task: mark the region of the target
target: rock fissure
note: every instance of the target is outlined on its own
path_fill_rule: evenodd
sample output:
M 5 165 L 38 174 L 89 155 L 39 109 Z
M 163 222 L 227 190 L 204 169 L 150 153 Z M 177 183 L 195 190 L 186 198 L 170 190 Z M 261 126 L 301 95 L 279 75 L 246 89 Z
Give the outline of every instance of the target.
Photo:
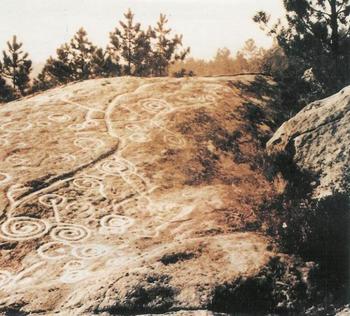
M 56 183 L 59 181 L 69 179 L 67 178 L 72 178 L 79 172 L 90 167 L 104 159 L 107 158 L 112 155 L 117 151 L 119 146 L 115 145 L 114 147 L 93 160 L 92 161 L 82 165 L 73 170 L 66 172 L 46 181 L 42 182 L 43 183 L 36 186 L 36 187 L 30 190 L 29 190 L 18 197 L 18 200 L 20 200 L 31 194 L 39 191 L 45 188 L 47 188 Z M 35 180 L 31 180 L 31 182 L 37 180 L 33 179 Z M 36 182 L 41 182 L 40 180 Z
M 344 118 L 344 116 L 348 113 L 342 113 L 342 114 L 335 118 L 331 120 L 325 122 L 311 129 L 298 133 L 295 134 L 291 136 L 290 141 L 294 140 L 296 138 L 305 134 L 311 133 L 316 131 L 321 128 L 330 124 L 333 124 L 339 121 Z

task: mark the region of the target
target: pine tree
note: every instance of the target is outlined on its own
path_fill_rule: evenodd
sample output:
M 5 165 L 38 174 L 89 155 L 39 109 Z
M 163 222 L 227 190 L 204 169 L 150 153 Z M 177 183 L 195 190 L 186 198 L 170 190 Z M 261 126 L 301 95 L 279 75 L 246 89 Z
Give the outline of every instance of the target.
M 311 70 L 317 80 L 323 88 L 324 94 L 330 94 L 350 83 L 350 0 L 282 0 L 286 11 L 286 16 L 287 24 L 279 23 L 269 27 L 269 15 L 264 12 L 259 12 L 253 19 L 268 30 L 269 34 L 275 38 L 289 61 L 289 66 L 286 72 L 295 78 L 288 79 L 288 81 L 300 80 L 306 70 Z M 319 95 L 315 95 L 315 98 L 322 97 Z
M 6 81 L 2 76 L 2 64 L 0 61 L 0 103 L 9 101 L 13 99 L 14 97 L 14 92 L 12 88 L 8 85 Z
M 151 63 L 152 54 L 151 39 L 154 38 L 154 32 L 150 26 L 147 31 L 142 31 L 136 39 L 135 44 L 134 64 L 135 66 L 134 74 L 137 76 L 143 76 L 143 77 L 151 75 Z
M 30 75 L 32 62 L 28 58 L 28 53 L 24 53 L 21 49 L 24 44 L 17 42 L 17 37 L 13 35 L 12 42 L 8 41 L 7 44 L 7 51 L 3 51 L 2 75 L 6 78 L 11 82 L 13 90 L 18 94 L 24 96 L 29 86 L 30 79 Z
M 69 43 L 65 43 L 58 48 L 56 52 L 57 56 L 55 58 L 49 57 L 42 71 L 34 82 L 34 90 L 47 89 L 61 84 L 65 84 L 73 81 L 90 79 L 94 77 L 97 71 L 101 72 L 103 70 L 98 70 L 98 65 L 93 64 L 96 62 L 101 62 L 96 54 L 100 54 L 102 52 L 96 52 L 99 50 L 88 39 L 86 31 L 82 28 L 80 28 Z
M 149 33 L 142 31 L 140 23 L 134 23 L 134 15 L 130 9 L 124 15 L 126 21 L 119 21 L 120 28 L 116 27 L 114 31 L 110 33 L 110 44 L 108 48 L 108 51 L 113 61 L 117 63 L 120 61 L 122 65 L 122 73 L 125 75 L 144 75 L 147 69 L 147 62 L 149 59 L 150 50 Z
M 119 76 L 120 74 L 120 66 L 118 62 L 114 61 L 113 60 L 112 56 L 111 56 L 108 51 L 109 50 L 105 51 L 101 48 L 97 48 L 92 57 L 92 76 L 95 78 L 108 77 L 112 77 Z
M 76 34 L 75 34 L 70 43 L 70 52 L 72 60 L 70 62 L 71 67 L 73 68 L 73 72 L 76 80 L 85 80 L 89 78 L 92 74 L 93 70 L 92 62 L 93 56 L 97 48 L 88 40 L 87 33 L 83 28 L 80 28 Z
M 168 20 L 164 14 L 160 14 L 159 20 L 156 27 L 154 29 L 155 34 L 156 42 L 153 49 L 152 64 L 152 71 L 154 75 L 159 76 L 167 76 L 169 72 L 169 65 L 174 63 L 176 61 L 183 60 L 189 52 L 189 48 L 186 49 L 178 53 L 178 48 L 182 46 L 182 35 L 176 35 L 172 38 L 170 37 L 171 29 L 166 27 Z
M 232 74 L 239 71 L 236 66 L 235 62 L 230 50 L 228 48 L 224 47 L 225 48 L 220 48 L 218 49 L 214 58 L 210 63 L 214 74 L 225 75 Z
M 54 76 L 47 70 L 51 68 L 52 68 L 53 59 L 50 57 L 47 61 L 43 69 L 33 81 L 33 83 L 31 87 L 30 93 L 34 93 L 39 91 L 43 91 L 49 89 L 58 85 L 62 83 L 55 78 L 58 78 Z
M 246 61 L 246 65 L 245 69 L 240 71 L 256 72 L 260 72 L 262 70 L 262 66 L 263 62 L 266 52 L 263 48 L 259 47 L 258 47 L 253 39 L 248 39 L 244 44 L 243 48 L 242 48 L 239 52 L 245 60 Z
M 55 86 L 59 84 L 65 84 L 72 81 L 76 80 L 75 69 L 72 62 L 72 57 L 70 47 L 68 44 L 64 44 L 56 50 L 57 58 L 49 57 L 41 73 L 38 77 L 40 81 L 45 82 L 50 86 Z

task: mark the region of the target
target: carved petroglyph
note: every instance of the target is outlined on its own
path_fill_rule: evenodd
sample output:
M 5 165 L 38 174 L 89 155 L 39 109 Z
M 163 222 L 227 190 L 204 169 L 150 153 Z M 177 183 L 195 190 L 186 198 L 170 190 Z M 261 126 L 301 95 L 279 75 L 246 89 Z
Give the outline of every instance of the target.
M 80 177 L 73 180 L 73 184 L 78 188 L 83 190 L 96 188 L 100 186 L 100 182 L 98 179 L 91 177 Z
M 76 224 L 65 224 L 61 223 L 63 224 L 59 224 L 51 230 L 50 235 L 52 239 L 61 242 L 78 242 L 83 241 L 89 238 L 91 231 L 86 227 L 82 225 Z
M 105 245 L 97 244 L 90 244 L 92 245 L 87 245 L 74 247 L 71 254 L 77 258 L 84 259 L 91 259 L 107 255 L 111 250 L 111 248 Z
M 102 197 L 107 198 L 105 191 L 104 185 L 102 179 L 98 178 L 88 175 L 83 175 L 73 180 L 73 185 L 80 190 L 86 192 L 92 191 L 94 192 L 98 192 Z
M 85 279 L 91 275 L 87 262 L 83 260 L 72 259 L 65 264 L 63 268 L 63 272 L 61 276 L 60 277 L 60 281 L 63 283 L 76 283 Z
M 62 206 L 65 202 L 66 201 L 65 197 L 55 194 L 48 194 L 44 195 L 39 198 L 39 202 L 43 205 L 52 209 L 54 213 L 55 220 L 58 224 L 60 221 L 59 206 Z
M 63 283 L 68 283 L 68 284 L 72 283 L 76 283 L 85 279 L 89 277 L 91 274 L 92 273 L 87 270 L 83 270 L 79 269 L 76 270 L 72 269 L 71 270 L 67 270 L 61 275 L 60 280 Z
M 65 153 L 63 154 L 55 155 L 49 156 L 49 157 L 45 159 L 45 163 L 50 164 L 55 164 L 55 165 L 59 164 L 63 165 L 64 164 L 71 164 L 76 162 L 76 156 L 71 154 Z
M 129 140 L 133 142 L 140 143 L 144 143 L 150 141 L 150 137 L 146 134 L 141 132 L 136 132 L 138 133 L 134 133 L 129 136 Z
M 38 121 L 37 123 L 36 121 L 36 126 L 44 128 L 46 127 L 50 127 L 52 125 L 51 122 L 47 121 Z
M 135 220 L 129 217 L 117 215 L 107 215 L 101 219 L 100 224 L 101 225 L 100 232 L 102 234 L 121 234 L 125 233 L 128 228 L 133 225 L 134 221 Z
M 185 146 L 186 142 L 185 142 L 184 138 L 174 134 L 168 134 L 164 136 L 164 142 L 168 145 L 182 148 L 181 147 Z
M 56 208 L 64 203 L 66 199 L 64 197 L 57 194 L 46 194 L 39 197 L 39 202 L 45 206 L 49 207 Z
M 18 183 L 17 184 L 11 185 L 7 192 L 6 191 L 6 196 L 11 206 L 15 204 L 18 197 L 19 196 L 28 189 L 24 184 Z
M 4 160 L 8 163 L 12 164 L 14 166 L 24 166 L 30 164 L 30 160 L 29 159 L 22 156 L 22 155 L 15 154 L 13 155 L 9 156 Z
M 71 250 L 71 246 L 65 243 L 59 242 L 49 242 L 39 247 L 37 251 L 40 257 L 47 260 L 58 260 L 66 257 L 70 254 Z
M 0 226 L 0 237 L 7 240 L 23 241 L 27 240 L 34 239 L 41 237 L 46 234 L 49 230 L 50 226 L 47 222 L 41 219 L 32 218 L 30 217 L 23 216 L 21 217 L 14 217 L 10 218 L 6 221 Z
M 203 95 L 195 96 L 191 96 L 185 95 L 187 96 L 181 96 L 181 95 L 177 97 L 177 100 L 186 104 L 190 103 L 198 103 L 198 105 L 202 105 L 204 103 L 213 103 L 217 101 L 217 98 L 212 94 L 201 94 Z
M 67 205 L 64 210 L 67 217 L 68 216 L 69 216 L 73 218 L 89 218 L 93 216 L 94 216 L 95 211 L 95 207 L 93 206 L 91 202 L 85 201 L 74 201 Z
M 180 148 L 186 145 L 185 139 L 178 133 L 166 128 L 166 115 L 178 110 L 173 104 L 162 98 L 137 98 L 127 106 L 123 104 L 126 99 L 122 96 L 118 96 L 105 105 L 95 104 L 96 110 L 89 106 L 68 100 L 68 96 L 61 100 L 63 110 L 33 117 L 33 123 L 29 122 L 3 121 L 1 125 L 0 146 L 8 146 L 12 134 L 19 135 L 32 129 L 45 133 L 54 129 L 75 135 L 70 140 L 74 145 L 65 153 L 67 146 L 53 132 L 50 141 L 61 146 L 56 152 L 48 152 L 35 163 L 26 154 L 34 146 L 31 140 L 25 137 L 16 143 L 16 149 L 22 142 L 25 149 L 6 157 L 4 172 L 0 172 L 0 188 L 3 184 L 9 205 L 4 222 L 0 226 L 0 239 L 19 242 L 43 238 L 35 251 L 37 262 L 17 274 L 4 270 L 0 272 L 0 288 L 15 283 L 16 278 L 35 277 L 34 271 L 46 263 L 51 267 L 58 267 L 59 271 L 51 276 L 63 283 L 70 284 L 82 281 L 97 273 L 93 268 L 97 261 L 101 267 L 120 267 L 130 264 L 135 260 L 143 260 L 140 256 L 134 255 L 137 251 L 123 242 L 124 238 L 131 240 L 156 237 L 162 229 L 167 229 L 164 220 L 171 220 L 166 215 L 160 217 L 161 207 L 150 198 L 156 188 L 131 160 L 126 159 L 129 146 L 135 144 L 141 144 L 151 141 L 154 133 L 160 133 L 166 146 Z M 111 141 L 120 143 L 117 151 L 81 168 L 81 156 L 86 152 L 96 154 L 104 147 L 108 147 Z M 51 175 L 43 181 L 36 173 L 33 181 L 12 176 L 11 168 L 25 172 L 41 165 L 49 166 Z M 34 211 L 39 210 L 37 215 L 21 216 L 26 209 Z M 144 216 L 153 216 L 152 220 L 140 220 Z M 72 111 L 65 113 L 68 105 Z M 111 243 L 114 238 L 120 241 Z M 6 189 L 7 183 L 12 184 Z M 80 109 L 75 113 L 74 108 Z M 39 148 L 37 156 L 41 153 Z
M 74 145 L 81 148 L 81 149 L 88 150 L 92 150 L 97 149 L 103 146 L 104 144 L 104 143 L 101 139 L 93 138 L 79 138 L 74 141 Z
M 128 161 L 119 157 L 114 157 L 114 158 L 104 161 L 100 164 L 98 165 L 98 169 L 102 172 L 106 174 L 113 175 L 127 174 L 130 173 L 135 172 L 135 167 Z
M 73 124 L 68 126 L 69 129 L 75 131 L 79 132 L 84 130 L 93 128 L 98 126 L 100 124 L 95 120 L 87 120 L 82 123 Z
M 11 175 L 10 175 L 6 173 L 0 172 L 0 186 L 7 183 L 8 182 L 12 179 Z
M 71 117 L 69 115 L 65 114 L 55 113 L 56 114 L 52 114 L 48 116 L 48 119 L 51 121 L 58 123 L 64 123 L 71 120 Z
M 141 100 L 139 103 L 141 107 L 150 112 L 155 113 L 162 111 L 171 109 L 171 105 L 166 101 L 162 99 L 144 99 L 146 100 Z
M 9 123 L 2 124 L 0 127 L 3 130 L 10 133 L 18 133 L 27 131 L 31 129 L 33 125 L 29 122 L 20 123 L 16 122 L 7 122 Z

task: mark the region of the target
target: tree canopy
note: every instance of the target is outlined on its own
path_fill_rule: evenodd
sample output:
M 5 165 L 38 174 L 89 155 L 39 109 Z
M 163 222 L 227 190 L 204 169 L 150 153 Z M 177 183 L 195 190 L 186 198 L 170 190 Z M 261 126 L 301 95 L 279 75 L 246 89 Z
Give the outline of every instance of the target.
M 17 94 L 21 96 L 25 95 L 29 86 L 30 79 L 29 75 L 30 75 L 32 63 L 28 57 L 28 53 L 23 52 L 22 47 L 23 43 L 17 41 L 17 37 L 14 35 L 11 41 L 7 41 L 7 50 L 3 50 L 3 63 L 0 62 L 0 68 L 2 76 L 7 79 L 11 82 L 13 91 Z M 7 86 L 3 84 L 2 87 L 4 88 Z
M 312 82 L 315 86 L 309 88 L 314 91 L 315 98 L 316 97 L 333 93 L 342 88 L 350 83 L 350 7 L 349 0 L 282 0 L 286 11 L 285 21 L 280 21 L 274 24 L 270 24 L 270 17 L 268 13 L 259 11 L 254 18 L 254 21 L 259 23 L 267 31 L 269 35 L 274 37 L 278 45 L 282 50 L 288 61 L 286 68 L 282 70 L 285 77 L 286 75 L 294 76 L 296 80 L 302 80 L 307 79 L 308 83 Z M 280 71 L 279 76 L 283 75 Z

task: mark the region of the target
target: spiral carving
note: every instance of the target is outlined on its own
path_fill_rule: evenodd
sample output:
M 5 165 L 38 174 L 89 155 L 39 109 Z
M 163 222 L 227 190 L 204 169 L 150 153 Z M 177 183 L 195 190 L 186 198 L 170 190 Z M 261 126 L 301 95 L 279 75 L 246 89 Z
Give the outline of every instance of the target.
M 164 100 L 160 99 L 157 99 L 152 98 L 148 99 L 140 101 L 141 106 L 147 111 L 156 113 L 170 108 L 171 107 L 169 103 Z
M 54 205 L 58 206 L 64 203 L 66 199 L 65 198 L 65 197 L 55 194 L 45 194 L 39 198 L 39 202 L 43 205 L 47 207 L 51 207 Z
M 107 232 L 109 232 L 113 234 L 121 234 L 125 232 L 127 228 L 131 226 L 134 222 L 135 221 L 131 218 L 125 216 L 115 215 L 107 215 L 101 219 L 100 224 L 102 228 L 103 229 Z
M 74 184 L 77 188 L 87 190 L 85 189 L 90 189 L 95 188 L 100 186 L 100 183 L 98 179 L 87 177 L 80 177 L 82 178 L 77 178 L 73 180 L 73 186 Z
M 67 271 L 60 277 L 60 281 L 63 283 L 69 283 L 67 284 L 76 283 L 85 279 L 90 275 L 89 271 L 83 270 L 70 270 L 72 271 Z
M 59 242 L 49 242 L 39 247 L 37 251 L 40 256 L 44 259 L 52 260 L 56 260 L 61 259 L 67 256 L 71 250 L 69 245 Z
M 52 114 L 48 116 L 48 119 L 55 122 L 59 123 L 63 123 L 68 121 L 72 118 L 68 115 L 64 114 Z
M 82 241 L 86 239 L 90 236 L 90 230 L 85 227 L 81 225 L 73 224 L 59 224 L 59 225 L 52 229 L 51 233 L 50 234 L 51 238 L 57 241 L 62 242 L 78 242 Z
M 134 172 L 134 168 L 133 167 L 129 162 L 125 160 L 120 158 L 121 159 L 112 159 L 105 161 L 101 164 L 100 163 L 99 169 L 104 173 L 114 175 L 127 172 Z
M 88 246 L 83 246 L 75 247 L 72 251 L 72 253 L 75 257 L 83 259 L 89 259 L 106 255 L 109 251 L 111 249 L 107 246 L 103 245 L 86 245 Z
M 88 218 L 94 215 L 95 208 L 90 202 L 80 201 L 76 201 L 69 204 L 65 207 L 65 211 L 69 217 L 69 215 L 76 217 L 83 218 Z
M 104 145 L 104 143 L 102 140 L 94 138 L 79 138 L 74 141 L 74 145 L 83 149 L 99 148 L 100 147 Z
M 182 137 L 174 135 L 165 135 L 164 138 L 164 142 L 171 145 L 181 147 L 185 145 L 186 143 L 184 139 Z
M 49 225 L 44 221 L 40 219 L 32 218 L 22 216 L 24 217 L 16 217 L 10 218 L 0 226 L 0 237 L 7 240 L 15 240 L 17 241 L 35 239 L 41 237 L 47 233 L 49 229 Z
M 149 137 L 145 133 L 141 133 L 138 132 L 131 134 L 129 137 L 130 140 L 134 142 L 141 143 L 143 143 L 149 141 Z

